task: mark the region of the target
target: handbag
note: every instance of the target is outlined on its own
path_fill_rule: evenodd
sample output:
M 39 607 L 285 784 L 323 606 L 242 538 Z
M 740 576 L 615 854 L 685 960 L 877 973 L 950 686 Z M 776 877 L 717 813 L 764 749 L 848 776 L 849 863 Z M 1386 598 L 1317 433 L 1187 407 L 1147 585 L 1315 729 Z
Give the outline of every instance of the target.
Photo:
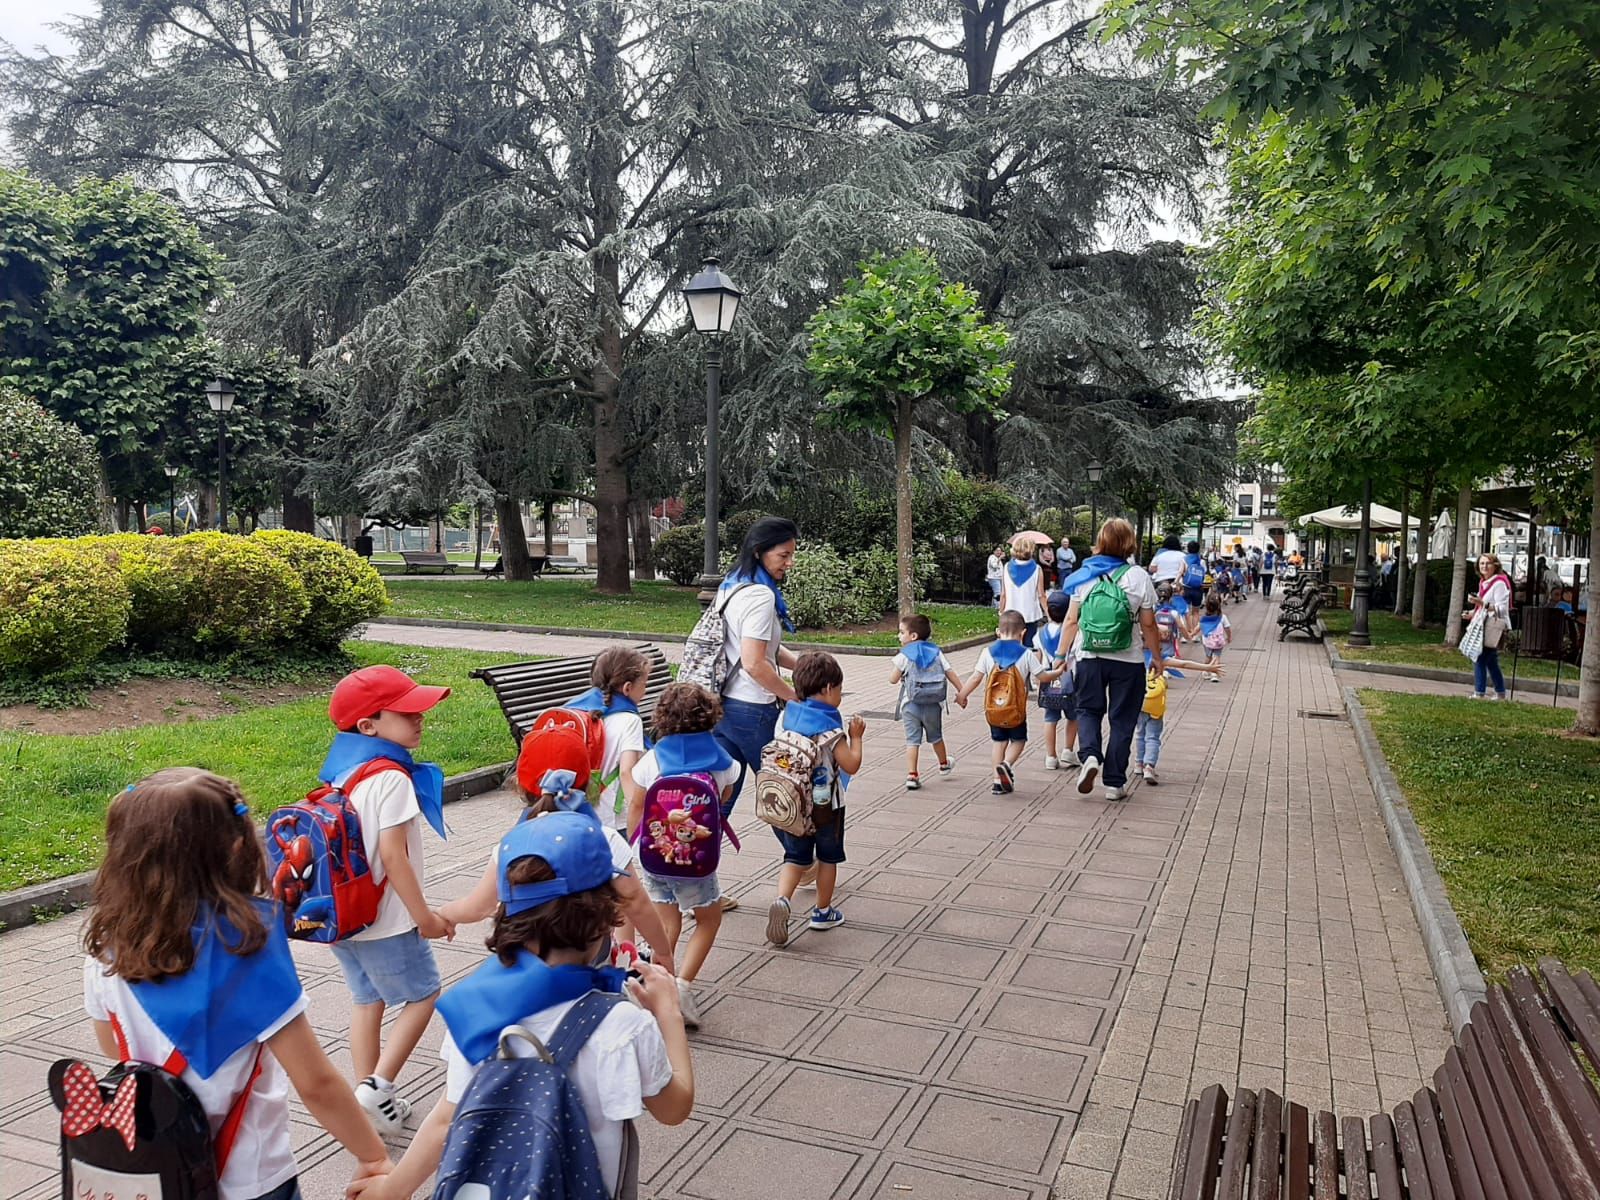
M 1498 650 L 1508 627 L 1507 622 L 1500 618 L 1490 615 L 1485 619 L 1483 637 L 1483 649 L 1492 650 Z

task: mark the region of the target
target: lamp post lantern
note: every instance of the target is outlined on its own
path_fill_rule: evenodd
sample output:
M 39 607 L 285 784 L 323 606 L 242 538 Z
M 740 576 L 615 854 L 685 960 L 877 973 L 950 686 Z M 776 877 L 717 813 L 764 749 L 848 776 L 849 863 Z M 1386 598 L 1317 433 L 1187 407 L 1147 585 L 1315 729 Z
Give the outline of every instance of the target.
M 1089 537 L 1091 553 L 1098 537 L 1097 488 L 1102 478 L 1104 469 L 1103 465 L 1098 459 L 1094 459 L 1086 466 L 1087 476 L 1090 484 L 1091 508 L 1091 528 Z
M 720 458 L 719 435 L 721 340 L 732 328 L 743 292 L 721 271 L 717 257 L 707 257 L 701 271 L 682 288 L 691 321 L 697 332 L 706 338 L 706 409 L 707 431 L 705 493 L 705 527 L 703 572 L 700 581 L 702 602 L 710 603 L 721 577 L 718 535 Z
M 169 531 L 171 536 L 177 536 L 177 518 L 175 502 L 175 479 L 180 469 L 175 465 L 167 464 L 162 468 L 169 481 Z
M 226 414 L 231 411 L 235 400 L 235 393 L 230 383 L 220 379 L 215 379 L 206 385 L 206 395 L 209 406 L 219 416 L 218 443 L 218 529 L 226 532 L 227 524 L 226 459 Z

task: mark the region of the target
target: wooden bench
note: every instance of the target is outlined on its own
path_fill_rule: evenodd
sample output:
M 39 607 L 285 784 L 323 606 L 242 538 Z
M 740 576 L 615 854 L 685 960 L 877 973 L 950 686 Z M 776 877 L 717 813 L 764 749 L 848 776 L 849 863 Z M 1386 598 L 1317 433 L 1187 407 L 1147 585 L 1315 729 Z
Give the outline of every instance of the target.
M 549 556 L 538 554 L 529 555 L 532 578 L 540 578 L 550 562 Z M 505 578 L 504 560 L 503 555 L 497 557 L 493 564 L 483 569 L 485 579 L 497 576 Z
M 470 677 L 481 680 L 490 686 L 509 724 L 513 738 L 518 745 L 541 712 L 568 702 L 591 688 L 590 673 L 596 657 L 606 647 L 606 643 L 597 641 L 596 655 L 504 664 L 470 671 Z M 647 728 L 660 695 L 672 681 L 670 668 L 662 651 L 654 644 L 645 643 L 634 646 L 651 662 L 646 696 L 638 708 Z
M 1569 973 L 1557 960 L 1540 960 L 1543 987 L 1521 967 L 1477 1005 L 1428 1085 L 1389 1112 L 1366 1117 L 1309 1111 L 1268 1091 L 1238 1090 L 1230 1112 L 1226 1090 L 1214 1084 L 1187 1105 L 1174 1161 L 1170 1200 L 1523 1200 L 1593 1200 L 1600 1195 L 1600 1095 L 1593 1080 L 1600 1069 L 1600 988 L 1587 972 Z
M 1283 641 L 1290 632 L 1298 630 L 1306 633 L 1319 642 L 1325 638 L 1326 630 L 1318 614 L 1323 604 L 1321 591 L 1313 591 L 1308 594 L 1306 603 L 1300 607 L 1282 607 L 1277 620 L 1280 627 L 1279 640 Z
M 454 573 L 458 565 L 448 559 L 444 553 L 429 551 L 400 551 L 405 566 L 408 571 L 418 571 L 428 568 L 437 568 L 443 573 Z
M 579 562 L 574 556 L 552 556 L 547 559 L 541 571 L 548 571 L 554 573 L 580 573 L 590 569 L 584 564 Z

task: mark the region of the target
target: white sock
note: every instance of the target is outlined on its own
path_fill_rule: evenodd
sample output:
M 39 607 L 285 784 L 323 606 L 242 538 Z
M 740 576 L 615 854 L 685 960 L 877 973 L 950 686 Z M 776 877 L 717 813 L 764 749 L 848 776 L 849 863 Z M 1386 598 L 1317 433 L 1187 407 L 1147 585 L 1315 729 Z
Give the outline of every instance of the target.
M 395 1090 L 395 1084 L 391 1081 L 374 1074 L 368 1077 L 367 1081 L 374 1085 L 377 1089 L 385 1093 L 393 1093 Z

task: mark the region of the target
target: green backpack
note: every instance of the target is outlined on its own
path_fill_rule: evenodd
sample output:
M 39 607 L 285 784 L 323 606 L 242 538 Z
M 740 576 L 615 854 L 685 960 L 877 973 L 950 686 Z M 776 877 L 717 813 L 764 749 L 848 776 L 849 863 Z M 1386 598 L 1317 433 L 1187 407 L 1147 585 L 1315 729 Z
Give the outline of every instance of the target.
M 1128 649 L 1132 644 L 1133 619 L 1128 599 L 1118 583 L 1130 568 L 1126 565 L 1100 577 L 1082 602 L 1079 617 L 1082 650 L 1092 653 L 1116 652 Z

